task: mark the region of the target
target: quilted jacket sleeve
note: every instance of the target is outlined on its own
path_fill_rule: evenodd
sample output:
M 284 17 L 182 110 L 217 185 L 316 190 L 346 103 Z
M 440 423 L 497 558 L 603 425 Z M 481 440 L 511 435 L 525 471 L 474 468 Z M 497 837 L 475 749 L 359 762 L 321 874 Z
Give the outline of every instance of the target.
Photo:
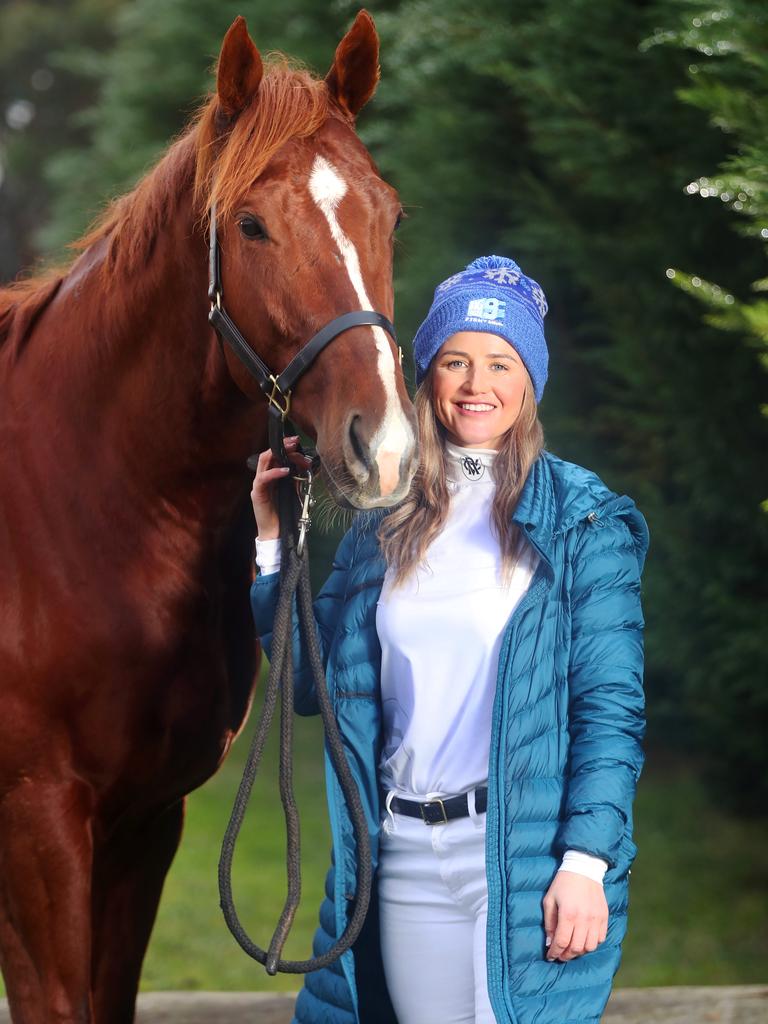
M 325 667 L 346 591 L 347 575 L 350 567 L 354 542 L 351 529 L 342 540 L 336 553 L 331 572 L 314 603 L 315 620 Z M 263 576 L 258 576 L 251 587 L 251 607 L 257 633 L 267 656 L 271 658 L 272 630 L 279 592 L 279 572 Z M 305 655 L 304 645 L 300 642 L 298 621 L 294 605 L 293 626 L 294 697 L 294 705 L 298 714 L 310 715 L 319 713 L 311 670 Z
M 642 616 L 640 600 L 640 575 L 647 543 L 647 528 L 641 515 L 633 506 L 622 514 L 585 524 L 574 554 L 571 598 L 572 628 L 569 686 L 570 760 L 565 818 L 558 837 L 562 850 L 574 849 L 605 859 L 612 868 L 616 863 L 619 844 L 628 822 L 643 759 L 641 743 L 645 727 L 644 718 Z

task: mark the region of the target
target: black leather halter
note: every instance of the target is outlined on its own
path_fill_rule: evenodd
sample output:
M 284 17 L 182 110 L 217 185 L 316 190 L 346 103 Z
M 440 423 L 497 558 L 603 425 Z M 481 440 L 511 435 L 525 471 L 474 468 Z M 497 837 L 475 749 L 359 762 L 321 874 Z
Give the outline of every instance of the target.
M 282 546 L 281 582 L 274 626 L 275 637 L 264 705 L 226 832 L 219 864 L 220 902 L 227 924 L 243 949 L 273 975 L 279 970 L 301 974 L 329 965 L 353 945 L 362 930 L 371 894 L 371 855 L 367 820 L 344 750 L 324 676 L 314 623 L 307 554 L 304 542 L 309 524 L 312 475 L 308 471 L 303 478 L 283 479 L 278 484 Z M 349 812 L 358 853 L 357 885 L 348 923 L 339 939 L 323 954 L 305 961 L 283 961 L 281 952 L 297 908 L 301 886 L 299 848 L 299 821 L 293 796 L 291 763 L 293 687 L 292 647 L 294 602 L 296 597 L 301 621 L 300 629 L 306 643 L 326 737 L 326 745 Z M 288 896 L 268 950 L 260 949 L 244 931 L 233 902 L 231 872 L 234 849 L 277 700 L 281 690 L 280 788 L 286 823 L 288 875 Z M 341 333 L 355 326 L 369 325 L 382 327 L 397 344 L 394 326 L 380 312 L 361 310 L 340 315 L 313 336 L 278 375 L 273 374 L 247 342 L 224 308 L 215 211 L 212 207 L 210 224 L 209 319 L 219 338 L 227 342 L 257 382 L 269 401 L 269 439 L 274 454 L 284 464 L 289 464 L 283 442 L 292 391 L 298 380 L 322 350 Z M 302 515 L 295 521 L 295 484 L 295 479 L 302 481 Z M 294 542 L 294 528 L 299 532 Z
M 365 325 L 379 326 L 387 331 L 397 346 L 395 327 L 382 313 L 370 310 L 359 310 L 340 315 L 327 324 L 308 341 L 278 375 L 273 374 L 261 358 L 250 346 L 224 307 L 221 277 L 221 257 L 217 234 L 216 211 L 213 205 L 210 216 L 209 267 L 209 287 L 208 294 L 211 304 L 209 321 L 220 338 L 226 341 L 255 379 L 269 402 L 269 437 L 271 449 L 280 461 L 287 463 L 283 442 L 293 389 L 299 379 L 329 343 L 349 328 Z

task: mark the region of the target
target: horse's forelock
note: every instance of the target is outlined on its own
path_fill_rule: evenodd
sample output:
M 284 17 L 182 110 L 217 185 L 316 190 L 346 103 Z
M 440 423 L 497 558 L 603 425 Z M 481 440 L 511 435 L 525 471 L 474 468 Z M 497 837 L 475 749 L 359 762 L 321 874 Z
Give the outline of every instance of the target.
M 344 115 L 331 98 L 326 83 L 282 54 L 270 54 L 267 59 L 265 73 L 255 98 L 239 116 L 231 128 L 222 134 L 217 118 L 218 102 L 213 96 L 200 111 L 197 132 L 197 158 L 195 189 L 197 207 L 205 217 L 214 201 L 220 218 L 225 219 L 254 184 L 278 149 L 291 139 L 311 136 L 331 115 L 344 119 Z

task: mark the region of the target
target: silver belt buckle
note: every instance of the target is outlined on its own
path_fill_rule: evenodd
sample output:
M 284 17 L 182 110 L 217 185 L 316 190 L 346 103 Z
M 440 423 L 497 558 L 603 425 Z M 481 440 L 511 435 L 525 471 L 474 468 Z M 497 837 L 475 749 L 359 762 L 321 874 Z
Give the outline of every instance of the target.
M 420 813 L 425 824 L 430 826 L 447 824 L 449 820 L 447 816 L 443 800 L 438 798 L 433 800 L 427 801 L 420 804 Z M 437 818 L 433 820 L 428 819 L 425 814 L 425 809 L 438 805 L 443 818 Z

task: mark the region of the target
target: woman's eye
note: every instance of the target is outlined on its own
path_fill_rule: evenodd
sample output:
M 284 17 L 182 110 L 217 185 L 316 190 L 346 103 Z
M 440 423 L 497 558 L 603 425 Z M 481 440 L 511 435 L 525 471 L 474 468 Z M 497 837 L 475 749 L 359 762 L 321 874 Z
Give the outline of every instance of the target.
M 502 363 L 494 363 L 496 364 L 491 364 L 493 369 L 496 370 L 505 370 L 507 369 L 507 365 Z
M 238 222 L 241 233 L 247 238 L 253 240 L 266 240 L 268 237 L 265 228 L 258 219 L 249 216 L 247 217 L 242 217 Z

